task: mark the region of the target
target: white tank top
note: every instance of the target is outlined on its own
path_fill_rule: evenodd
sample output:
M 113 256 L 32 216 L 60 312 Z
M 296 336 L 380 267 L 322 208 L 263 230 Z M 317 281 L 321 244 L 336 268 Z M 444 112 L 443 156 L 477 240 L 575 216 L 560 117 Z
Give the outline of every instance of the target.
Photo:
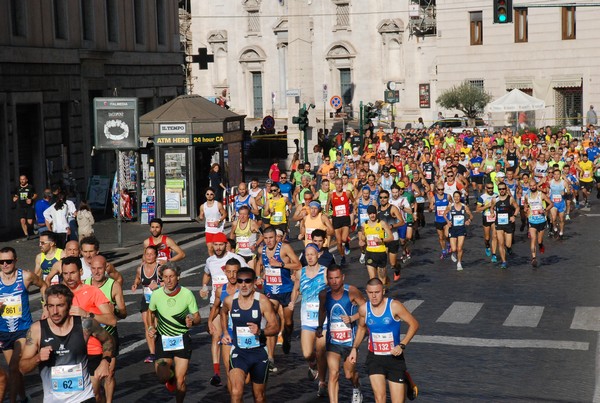
M 219 224 L 219 221 L 221 217 L 218 206 L 218 202 L 214 201 L 211 207 L 208 206 L 207 202 L 204 203 L 205 225 L 205 232 L 214 234 L 216 233 L 223 232 L 224 226 L 224 221 Z

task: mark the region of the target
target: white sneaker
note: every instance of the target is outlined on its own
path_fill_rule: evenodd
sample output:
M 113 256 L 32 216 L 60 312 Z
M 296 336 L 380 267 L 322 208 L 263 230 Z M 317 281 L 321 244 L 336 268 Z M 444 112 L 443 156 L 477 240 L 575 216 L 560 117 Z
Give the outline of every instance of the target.
M 461 262 L 458 262 L 457 265 L 457 271 L 462 271 L 463 269 Z
M 365 264 L 365 253 L 361 253 L 359 260 L 360 264 Z
M 362 403 L 363 401 L 363 396 L 359 388 L 353 388 L 352 403 Z
M 457 258 L 456 253 L 452 253 L 451 256 L 452 262 L 457 262 Z

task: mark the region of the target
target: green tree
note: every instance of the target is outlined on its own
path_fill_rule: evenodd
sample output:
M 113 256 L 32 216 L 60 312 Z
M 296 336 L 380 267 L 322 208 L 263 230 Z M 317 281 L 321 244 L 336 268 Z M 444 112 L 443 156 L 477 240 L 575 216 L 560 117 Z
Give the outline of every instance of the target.
M 473 120 L 482 114 L 486 105 L 491 101 L 492 97 L 490 94 L 473 85 L 469 81 L 465 81 L 460 84 L 442 92 L 436 101 L 439 105 L 446 109 L 453 109 L 462 111 L 466 117 Z

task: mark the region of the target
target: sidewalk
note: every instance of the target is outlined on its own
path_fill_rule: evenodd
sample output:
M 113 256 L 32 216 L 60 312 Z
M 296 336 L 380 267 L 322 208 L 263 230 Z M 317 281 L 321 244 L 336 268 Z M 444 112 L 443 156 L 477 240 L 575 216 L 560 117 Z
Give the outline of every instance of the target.
M 105 217 L 98 219 L 94 226 L 95 234 L 100 243 L 100 252 L 110 262 L 118 266 L 141 258 L 144 240 L 150 236 L 149 225 L 141 225 L 137 222 L 122 222 L 122 247 L 118 247 L 117 243 L 118 235 L 116 218 Z M 204 236 L 204 226 L 196 221 L 187 222 L 165 223 L 163 229 L 163 233 L 170 236 L 174 241 L 181 245 L 191 242 Z M 40 252 L 38 235 L 29 241 L 23 240 L 13 240 L 2 243 L 1 247 L 8 246 L 15 248 L 20 262 L 19 266 L 26 269 L 33 270 L 36 255 Z

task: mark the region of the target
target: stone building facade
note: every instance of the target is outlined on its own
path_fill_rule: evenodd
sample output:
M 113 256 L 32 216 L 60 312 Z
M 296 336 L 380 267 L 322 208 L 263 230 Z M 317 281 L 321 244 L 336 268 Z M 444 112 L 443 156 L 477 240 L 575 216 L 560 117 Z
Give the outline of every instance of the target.
M 441 92 L 466 79 L 498 98 L 514 87 L 546 101 L 547 109 L 530 114 L 529 121 L 533 127 L 544 124 L 578 125 L 590 105 L 600 99 L 598 62 L 600 54 L 595 33 L 600 11 L 599 7 L 545 6 L 534 0 L 519 1 L 510 24 L 493 24 L 492 0 L 473 0 L 466 2 L 451 0 L 362 1 L 354 0 L 286 0 L 272 1 L 250 0 L 214 0 L 210 2 L 191 0 L 193 48 L 206 47 L 214 54 L 215 61 L 206 72 L 192 68 L 194 93 L 217 97 L 225 87 L 229 90 L 230 104 L 237 113 L 249 115 L 248 127 L 256 126 L 265 115 L 274 115 L 280 127 L 290 125 L 288 144 L 301 135 L 291 122 L 300 104 L 315 105 L 309 114 L 312 131 L 332 126 L 330 96 L 339 95 L 344 103 L 340 111 L 358 119 L 359 104 L 383 100 L 388 83 L 393 82 L 400 101 L 393 105 L 395 125 L 403 127 L 421 117 L 430 125 L 440 111 L 447 116 L 457 112 L 441 110 L 435 101 Z M 496 126 L 505 125 L 508 115 L 485 115 L 486 120 Z M 383 111 L 383 120 L 390 124 L 393 106 L 386 104 Z
M 113 175 L 115 168 L 115 155 L 109 152 L 91 152 L 94 143 L 93 120 L 93 97 L 139 97 L 139 109 L 142 114 L 184 92 L 183 55 L 181 49 L 179 29 L 179 2 L 175 0 L 49 0 L 7 0 L 0 3 L 0 138 L 2 142 L 0 165 L 0 234 L 5 235 L 18 224 L 11 216 L 10 196 L 21 174 L 27 174 L 39 194 L 51 183 L 59 182 L 69 173 L 76 180 L 78 190 L 85 193 L 88 178 L 92 175 Z

